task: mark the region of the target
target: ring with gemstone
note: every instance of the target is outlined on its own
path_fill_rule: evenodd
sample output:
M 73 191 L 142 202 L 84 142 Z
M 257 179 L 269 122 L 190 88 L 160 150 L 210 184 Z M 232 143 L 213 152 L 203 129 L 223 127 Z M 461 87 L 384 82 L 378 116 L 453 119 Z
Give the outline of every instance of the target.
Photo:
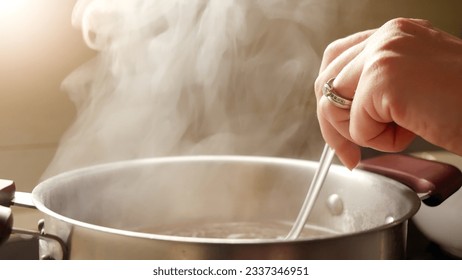
M 327 82 L 325 83 L 322 90 L 323 94 L 331 103 L 340 108 L 345 109 L 350 109 L 352 104 L 352 100 L 350 99 L 345 98 L 341 96 L 334 90 L 333 86 L 333 82 L 336 78 L 332 78 Z

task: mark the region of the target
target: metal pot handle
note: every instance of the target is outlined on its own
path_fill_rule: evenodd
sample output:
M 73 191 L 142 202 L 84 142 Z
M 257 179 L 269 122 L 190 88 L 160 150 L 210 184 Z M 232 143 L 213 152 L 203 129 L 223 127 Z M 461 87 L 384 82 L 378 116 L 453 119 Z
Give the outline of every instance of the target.
M 13 223 L 13 217 L 11 209 L 9 207 L 11 204 L 14 197 L 15 189 L 16 189 L 13 181 L 0 179 L 0 245 L 4 243 L 9 237 L 12 231 Z
M 462 172 L 456 167 L 449 164 L 431 160 L 424 159 L 402 154 L 386 154 L 368 159 L 362 160 L 357 168 L 383 175 L 396 180 L 408 186 L 417 193 L 424 193 L 427 195 L 421 199 L 427 206 L 436 206 L 440 204 L 458 190 L 462 185 Z
M 68 252 L 66 244 L 58 237 L 51 234 L 47 234 L 44 229 L 44 220 L 39 220 L 38 227 L 39 231 L 36 231 L 13 228 L 13 215 L 11 210 L 9 207 L 12 205 L 17 205 L 23 207 L 35 208 L 32 202 L 29 201 L 30 197 L 30 193 L 16 192 L 16 188 L 13 181 L 0 179 L 0 246 L 6 241 L 8 240 L 11 234 L 19 234 L 32 236 L 38 239 L 56 241 L 60 246 L 63 259 L 68 258 Z M 41 259 L 52 259 L 48 256 L 41 256 Z

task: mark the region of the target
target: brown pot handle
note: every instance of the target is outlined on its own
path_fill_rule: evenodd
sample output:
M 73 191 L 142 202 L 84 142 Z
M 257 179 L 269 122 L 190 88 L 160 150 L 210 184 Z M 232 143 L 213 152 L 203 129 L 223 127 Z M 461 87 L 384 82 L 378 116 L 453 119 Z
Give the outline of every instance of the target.
M 9 207 L 11 204 L 14 197 L 15 190 L 15 186 L 13 181 L 7 180 L 0 180 L 0 245 L 4 243 L 9 237 L 11 233 L 13 225 L 13 217 L 11 209 Z
M 455 166 L 445 163 L 415 157 L 401 154 L 388 154 L 362 160 L 357 168 L 383 175 L 396 180 L 408 186 L 418 193 L 427 193 L 429 196 L 422 200 L 427 206 L 436 206 L 440 204 L 458 190 L 462 185 L 462 172 Z

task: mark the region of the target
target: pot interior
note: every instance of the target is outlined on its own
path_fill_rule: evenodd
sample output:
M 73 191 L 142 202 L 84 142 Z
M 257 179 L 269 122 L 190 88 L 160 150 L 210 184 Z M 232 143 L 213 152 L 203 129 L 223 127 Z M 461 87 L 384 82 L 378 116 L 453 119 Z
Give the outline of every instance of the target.
M 227 156 L 195 156 L 187 157 L 155 158 L 106 164 L 68 172 L 46 180 L 34 189 L 33 195 L 37 208 L 47 214 L 68 222 L 91 227 L 95 226 L 126 231 L 154 234 L 152 238 L 171 236 L 181 236 L 215 238 L 226 240 L 245 239 L 279 239 L 287 234 L 301 207 L 317 163 L 308 161 L 274 158 Z M 362 171 L 350 171 L 343 167 L 334 165 L 331 169 L 303 233 L 303 239 L 314 239 L 361 232 L 405 221 L 411 217 L 418 209 L 420 202 L 414 192 L 397 182 L 381 176 Z

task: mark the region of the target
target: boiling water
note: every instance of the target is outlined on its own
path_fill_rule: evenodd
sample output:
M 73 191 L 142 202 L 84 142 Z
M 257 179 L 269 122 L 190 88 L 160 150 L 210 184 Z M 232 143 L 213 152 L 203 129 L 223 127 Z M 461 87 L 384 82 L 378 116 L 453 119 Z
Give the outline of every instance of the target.
M 214 238 L 237 239 L 284 239 L 288 232 L 290 231 L 292 224 L 288 222 L 231 222 L 227 223 L 199 223 L 177 226 L 161 229 L 140 230 L 146 232 L 164 235 L 201 238 Z M 326 228 L 310 225 L 306 225 L 300 235 L 300 238 L 314 238 L 331 236 L 339 233 L 337 232 Z

